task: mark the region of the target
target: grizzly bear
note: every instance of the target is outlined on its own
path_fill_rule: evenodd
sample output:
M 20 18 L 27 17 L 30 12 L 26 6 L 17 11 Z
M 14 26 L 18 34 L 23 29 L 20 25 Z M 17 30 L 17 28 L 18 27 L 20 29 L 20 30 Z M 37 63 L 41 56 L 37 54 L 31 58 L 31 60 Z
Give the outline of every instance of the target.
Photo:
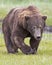
M 2 28 L 4 36 L 4 38 L 6 46 L 8 53 L 14 53 L 18 52 L 18 48 L 25 54 L 35 54 L 36 53 L 40 42 L 42 37 L 43 30 L 45 26 L 45 22 L 47 18 L 47 16 L 42 15 L 38 9 L 38 8 L 33 6 L 29 6 L 25 8 L 13 8 L 6 17 L 5 17 L 3 21 Z M 24 40 L 26 37 L 30 37 L 30 46 L 26 45 L 24 42 Z

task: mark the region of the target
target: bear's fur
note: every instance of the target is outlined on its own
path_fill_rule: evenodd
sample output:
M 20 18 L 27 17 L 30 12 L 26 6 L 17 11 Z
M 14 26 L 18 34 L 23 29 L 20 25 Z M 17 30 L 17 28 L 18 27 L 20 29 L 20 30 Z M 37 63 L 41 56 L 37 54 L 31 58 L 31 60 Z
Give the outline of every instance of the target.
M 34 34 L 33 30 L 34 30 L 33 25 L 35 28 L 35 26 L 39 27 L 39 23 L 41 25 L 42 24 L 41 32 L 41 36 L 42 38 L 42 34 L 45 22 L 43 21 L 45 21 L 47 17 L 42 15 L 39 11 L 38 8 L 37 8 L 33 6 L 30 6 L 26 8 L 13 8 L 9 13 L 4 19 L 3 21 L 2 28 L 4 35 L 5 42 L 7 49 L 7 50 L 9 53 L 13 53 L 17 52 L 18 47 L 20 50 L 21 48 L 21 51 L 25 54 L 31 54 L 36 53 L 39 43 L 41 39 L 39 40 L 38 41 L 35 37 L 34 39 Z M 25 37 L 30 37 L 31 38 L 30 41 L 30 46 L 26 45 L 24 42 L 24 38 L 27 38 Z M 31 29 L 32 27 L 33 29 Z M 34 22 L 35 21 L 37 22 Z

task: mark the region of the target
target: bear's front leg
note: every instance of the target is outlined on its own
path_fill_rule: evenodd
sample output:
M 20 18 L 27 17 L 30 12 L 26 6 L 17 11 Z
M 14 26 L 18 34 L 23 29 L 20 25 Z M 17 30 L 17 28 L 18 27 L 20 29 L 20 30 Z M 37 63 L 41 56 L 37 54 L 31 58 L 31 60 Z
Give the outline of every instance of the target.
M 23 47 L 22 45 L 21 50 L 23 53 L 28 55 L 29 54 L 34 54 L 34 48 L 33 50 L 30 46 L 26 45 L 24 46 Z
M 24 39 L 16 35 L 15 36 L 11 36 L 12 43 L 13 41 L 17 47 L 25 54 L 33 54 L 34 52 L 34 50 L 29 46 L 24 43 Z
M 33 50 L 34 48 L 34 53 L 36 54 L 40 41 L 41 40 L 37 40 L 32 37 L 31 37 L 30 41 L 30 45 Z

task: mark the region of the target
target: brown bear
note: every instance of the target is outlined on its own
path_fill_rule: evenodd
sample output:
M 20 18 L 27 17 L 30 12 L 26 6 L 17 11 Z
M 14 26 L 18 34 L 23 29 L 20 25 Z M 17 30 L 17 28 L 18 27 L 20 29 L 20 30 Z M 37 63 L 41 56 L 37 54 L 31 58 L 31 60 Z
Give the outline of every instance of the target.
M 13 8 L 9 13 L 4 19 L 3 21 L 2 28 L 4 36 L 5 42 L 7 49 L 8 52 L 10 53 L 14 53 L 18 51 L 18 47 L 24 54 L 32 54 L 36 53 L 41 39 L 42 37 L 43 30 L 45 26 L 45 21 L 47 17 L 48 16 L 43 16 L 40 12 L 37 7 L 31 6 L 29 6 L 25 8 Z M 24 39 L 27 37 L 30 37 L 30 46 L 29 46 L 24 43 Z

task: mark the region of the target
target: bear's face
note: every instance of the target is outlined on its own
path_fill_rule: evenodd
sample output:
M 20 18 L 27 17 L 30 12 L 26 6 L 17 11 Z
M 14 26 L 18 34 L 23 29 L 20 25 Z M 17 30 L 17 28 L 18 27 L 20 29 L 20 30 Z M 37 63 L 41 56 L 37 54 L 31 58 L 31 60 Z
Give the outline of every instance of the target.
M 27 29 L 36 40 L 40 40 L 41 39 L 43 30 L 45 26 L 45 21 L 47 17 L 48 16 L 27 16 L 25 17 L 26 21 L 26 24 L 27 28 L 26 26 Z

